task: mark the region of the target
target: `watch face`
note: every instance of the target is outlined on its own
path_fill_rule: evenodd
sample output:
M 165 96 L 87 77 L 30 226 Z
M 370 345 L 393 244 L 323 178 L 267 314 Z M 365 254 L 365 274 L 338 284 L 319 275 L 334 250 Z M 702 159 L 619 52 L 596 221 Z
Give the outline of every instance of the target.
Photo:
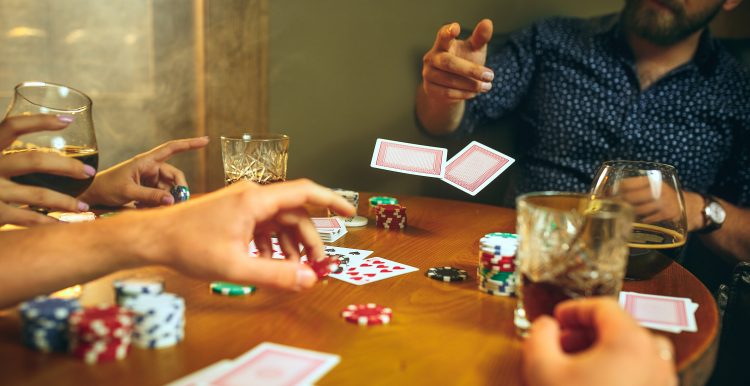
M 708 214 L 712 221 L 713 222 L 718 224 L 722 224 L 725 220 L 726 214 L 722 206 L 715 202 L 711 202 L 708 207 Z

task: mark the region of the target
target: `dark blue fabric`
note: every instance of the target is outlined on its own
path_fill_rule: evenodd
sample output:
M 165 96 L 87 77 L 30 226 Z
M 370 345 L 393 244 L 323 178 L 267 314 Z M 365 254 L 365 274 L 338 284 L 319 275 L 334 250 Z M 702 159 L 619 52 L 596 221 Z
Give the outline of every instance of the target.
M 741 206 L 750 205 L 750 75 L 707 32 L 702 35 L 698 50 L 692 61 L 675 69 L 644 90 L 640 90 L 633 56 L 620 29 L 618 14 L 590 19 L 555 18 L 539 22 L 512 35 L 499 52 L 491 53 L 486 64 L 496 72 L 492 90 L 468 102 L 460 130 L 470 132 L 488 120 L 497 119 L 513 111 L 518 113 L 528 126 L 520 135 L 517 158 L 521 169 L 515 193 L 544 190 L 587 191 L 598 165 L 605 160 L 622 159 L 653 161 L 675 165 L 685 190 L 704 193 L 709 192 Z

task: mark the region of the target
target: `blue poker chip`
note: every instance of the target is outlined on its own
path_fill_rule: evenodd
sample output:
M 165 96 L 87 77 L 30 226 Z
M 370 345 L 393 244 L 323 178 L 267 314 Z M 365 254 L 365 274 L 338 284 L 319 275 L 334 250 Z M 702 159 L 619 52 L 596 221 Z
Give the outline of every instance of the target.
M 190 192 L 188 186 L 179 185 L 175 185 L 170 192 L 174 199 L 174 203 L 178 203 L 188 201 L 190 197 Z
M 39 297 L 23 303 L 18 307 L 23 323 L 22 340 L 25 345 L 36 350 L 46 352 L 64 352 L 68 350 L 68 319 L 71 313 L 81 308 L 76 299 L 66 299 Z

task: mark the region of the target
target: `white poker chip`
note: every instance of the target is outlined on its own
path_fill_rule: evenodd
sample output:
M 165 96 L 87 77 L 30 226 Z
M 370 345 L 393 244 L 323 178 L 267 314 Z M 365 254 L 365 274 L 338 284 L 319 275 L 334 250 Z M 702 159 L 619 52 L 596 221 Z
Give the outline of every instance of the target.
M 49 212 L 48 216 L 58 219 L 59 221 L 71 223 L 93 221 L 96 219 L 96 215 L 92 212 L 82 212 L 78 213 L 74 212 Z
M 369 220 L 365 217 L 361 216 L 356 216 L 350 220 L 345 220 L 344 222 L 346 226 L 351 227 L 361 227 L 367 225 L 368 221 Z

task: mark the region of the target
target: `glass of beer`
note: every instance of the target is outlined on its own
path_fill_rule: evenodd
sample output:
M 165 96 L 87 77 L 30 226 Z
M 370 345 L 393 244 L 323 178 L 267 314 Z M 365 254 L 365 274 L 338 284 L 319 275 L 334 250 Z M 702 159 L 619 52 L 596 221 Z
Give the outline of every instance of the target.
M 46 152 L 54 152 L 67 157 L 72 157 L 96 169 L 98 168 L 98 150 L 92 118 L 92 100 L 83 93 L 70 87 L 57 84 L 41 82 L 25 82 L 16 86 L 13 99 L 6 113 L 6 117 L 40 114 L 69 115 L 75 119 L 64 129 L 57 131 L 45 131 L 26 134 L 21 136 L 9 147 L 2 150 L 4 154 L 35 151 Z M 13 181 L 21 184 L 37 186 L 53 190 L 75 197 L 84 192 L 92 184 L 93 178 L 80 179 L 45 173 L 32 173 L 24 175 L 12 177 Z
M 222 136 L 221 141 L 222 157 L 225 176 L 225 185 L 229 185 L 242 180 L 247 180 L 263 185 L 286 180 L 289 138 L 286 134 L 244 134 L 236 137 Z
M 542 315 L 552 315 L 556 305 L 565 300 L 589 296 L 617 296 L 621 288 L 628 254 L 627 238 L 630 233 L 633 216 L 631 206 L 618 200 L 594 199 L 588 194 L 560 192 L 527 193 L 517 198 L 517 231 L 519 238 L 516 269 L 518 296 L 514 322 L 520 335 L 524 337 L 532 321 Z
M 687 225 L 685 203 L 677 171 L 673 166 L 654 162 L 616 160 L 604 162 L 599 169 L 593 182 L 591 193 L 596 197 L 617 197 L 631 204 L 634 208 L 635 218 L 628 244 L 630 248 L 625 279 L 638 280 L 649 279 L 662 271 L 681 256 L 687 235 Z

